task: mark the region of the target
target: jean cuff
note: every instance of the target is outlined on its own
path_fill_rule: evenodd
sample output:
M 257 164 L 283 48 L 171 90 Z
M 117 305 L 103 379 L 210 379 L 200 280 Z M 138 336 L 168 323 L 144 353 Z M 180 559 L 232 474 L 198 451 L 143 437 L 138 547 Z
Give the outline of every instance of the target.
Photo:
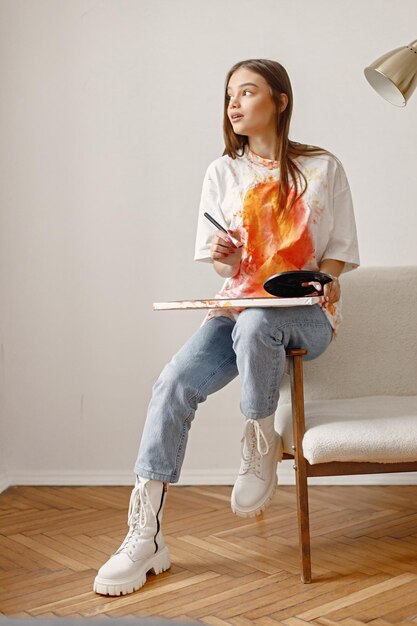
M 170 483 L 174 483 L 178 482 L 179 478 L 174 479 L 170 476 L 156 472 L 146 470 L 135 465 L 134 470 L 135 474 L 141 477 L 164 482 Z
M 243 415 L 248 419 L 252 419 L 256 420 L 261 419 L 268 417 L 276 412 L 277 406 L 274 409 L 273 407 L 262 411 L 244 410 L 244 409 L 241 405 L 240 409 Z

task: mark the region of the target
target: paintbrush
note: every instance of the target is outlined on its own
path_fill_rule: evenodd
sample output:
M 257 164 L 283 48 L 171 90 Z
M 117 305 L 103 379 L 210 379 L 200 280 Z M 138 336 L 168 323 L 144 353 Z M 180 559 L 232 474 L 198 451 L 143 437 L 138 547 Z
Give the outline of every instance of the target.
M 228 231 L 212 217 L 209 213 L 205 212 L 204 211 L 204 216 L 214 225 L 228 236 L 229 241 L 233 244 L 233 246 L 237 248 L 242 246 L 242 243 L 230 234 L 230 231 Z

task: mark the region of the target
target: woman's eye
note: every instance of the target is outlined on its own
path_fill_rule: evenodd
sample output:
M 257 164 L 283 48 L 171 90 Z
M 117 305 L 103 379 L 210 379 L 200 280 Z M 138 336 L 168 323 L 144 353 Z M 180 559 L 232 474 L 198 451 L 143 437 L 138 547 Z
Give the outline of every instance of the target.
M 247 93 L 251 94 L 253 93 L 249 90 L 245 90 L 242 92 L 243 94 Z M 226 99 L 227 101 L 231 100 L 232 96 L 228 95 L 226 95 Z

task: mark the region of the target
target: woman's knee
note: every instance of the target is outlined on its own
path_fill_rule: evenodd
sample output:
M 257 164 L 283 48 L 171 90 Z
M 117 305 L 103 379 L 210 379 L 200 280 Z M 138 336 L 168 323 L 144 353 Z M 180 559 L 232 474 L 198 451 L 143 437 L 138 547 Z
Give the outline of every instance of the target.
M 308 337 L 298 343 L 303 343 L 303 345 L 297 347 L 303 347 L 307 349 L 308 353 L 304 358 L 305 361 L 309 361 L 317 358 L 325 352 L 332 342 L 333 332 L 330 322 L 328 325 L 324 324 L 321 326 L 314 327 Z
M 187 395 L 195 393 L 199 385 L 196 379 L 196 373 L 190 362 L 181 359 L 177 359 L 175 355 L 168 364 L 165 365 L 153 386 L 153 393 L 163 394 L 170 397 Z
M 252 344 L 258 342 L 268 345 L 276 345 L 283 342 L 283 334 L 277 321 L 276 311 L 265 308 L 248 308 L 241 312 L 238 317 L 232 332 L 232 337 L 235 348 L 238 343 Z

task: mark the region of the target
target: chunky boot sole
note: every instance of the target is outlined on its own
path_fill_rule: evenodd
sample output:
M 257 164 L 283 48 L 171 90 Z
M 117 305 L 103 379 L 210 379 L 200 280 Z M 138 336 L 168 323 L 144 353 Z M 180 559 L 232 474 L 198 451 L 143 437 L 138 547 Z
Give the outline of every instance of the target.
M 157 575 L 169 569 L 171 565 L 168 549 L 166 547 L 145 561 L 137 572 L 129 578 L 116 582 L 114 580 L 95 577 L 93 589 L 97 594 L 109 596 L 117 596 L 129 594 L 141 588 L 146 583 L 146 574 L 150 571 Z
M 275 482 L 271 485 L 264 497 L 262 501 L 258 502 L 255 508 L 253 507 L 242 507 L 238 506 L 234 500 L 233 495 L 231 501 L 231 508 L 234 514 L 240 517 L 254 517 L 259 514 L 265 509 L 272 499 L 276 490 L 278 482 L 276 477 Z

